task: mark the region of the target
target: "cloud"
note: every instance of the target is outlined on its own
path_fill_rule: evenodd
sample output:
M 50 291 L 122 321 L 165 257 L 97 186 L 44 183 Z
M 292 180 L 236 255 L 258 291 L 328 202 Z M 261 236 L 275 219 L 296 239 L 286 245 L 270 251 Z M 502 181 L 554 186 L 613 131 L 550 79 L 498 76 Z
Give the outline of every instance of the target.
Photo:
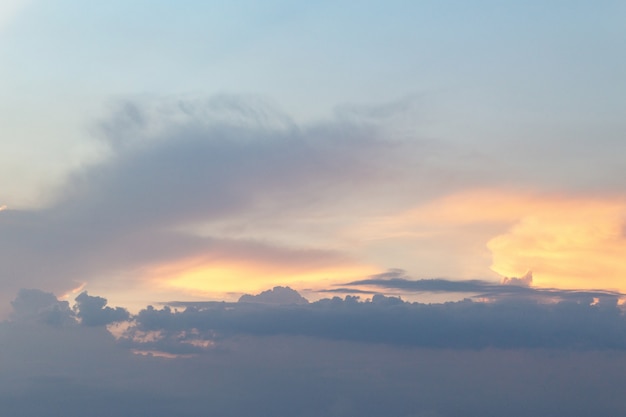
M 86 291 L 78 295 L 75 299 L 77 303 L 74 308 L 76 315 L 80 320 L 82 324 L 89 326 L 104 326 L 112 323 L 129 320 L 130 315 L 126 309 L 119 307 L 113 308 L 106 306 L 107 302 L 105 298 L 94 296 L 89 296 Z
M 461 191 L 446 187 L 444 194 L 423 202 L 416 202 L 411 208 L 394 211 L 372 219 L 368 224 L 354 226 L 353 237 L 367 240 L 369 247 L 367 253 L 370 258 L 396 261 L 386 264 L 400 267 L 420 276 L 447 276 L 463 279 L 482 277 L 500 280 L 502 276 L 518 276 L 529 270 L 533 270 L 533 282 L 536 286 L 566 288 L 603 288 L 623 291 L 624 264 L 620 261 L 626 255 L 626 243 L 622 231 L 624 222 L 623 215 L 626 206 L 622 193 L 570 192 L 565 186 L 557 191 L 543 189 L 537 184 L 525 185 L 521 182 L 507 185 L 499 184 L 477 186 L 475 182 Z M 507 173 L 493 173 L 506 183 Z
M 275 305 L 296 305 L 307 304 L 308 300 L 303 297 L 296 291 L 288 287 L 283 287 L 277 286 L 272 289 L 261 292 L 260 294 L 254 295 L 245 294 L 240 297 L 238 302 L 243 303 L 257 303 Z
M 621 197 L 609 198 L 554 198 L 528 202 L 534 206 L 521 215 L 508 229 L 494 236 L 486 243 L 493 256 L 492 269 L 503 275 L 509 275 L 517 271 L 530 269 L 534 272 L 535 283 L 544 286 L 579 287 L 588 286 L 618 289 L 624 291 L 623 280 L 626 269 L 620 260 L 626 253 L 626 240 L 622 233 L 624 221 L 623 213 L 626 205 Z M 522 207 L 527 204 L 520 200 Z
M 13 311 L 11 317 L 13 320 L 30 322 L 38 322 L 60 326 L 74 323 L 73 313 L 69 306 L 69 303 L 65 301 L 59 301 L 54 294 L 35 289 L 21 289 L 11 304 Z
M 406 275 L 405 271 L 397 269 L 392 269 L 387 272 L 373 275 L 366 279 L 340 284 L 345 287 L 353 286 L 357 289 L 370 287 L 382 289 L 395 289 L 415 293 L 465 293 L 474 298 L 488 298 L 496 300 L 508 297 L 521 298 L 523 297 L 536 300 L 560 300 L 583 301 L 590 300 L 594 298 L 603 298 L 616 300 L 625 296 L 625 294 L 615 291 L 604 290 L 566 289 L 531 287 L 532 279 L 532 271 L 519 278 L 513 277 L 504 277 L 501 284 L 483 280 L 450 280 L 438 278 L 434 279 L 412 279 Z
M 360 289 L 343 287 L 338 288 L 326 289 L 317 290 L 316 292 L 321 293 L 327 293 L 350 294 L 356 294 L 371 295 L 375 295 L 379 293 L 379 292 L 371 290 L 364 290 Z
M 594 305 L 570 302 L 548 305 L 527 302 L 477 303 L 469 301 L 437 305 L 409 304 L 395 297 L 376 296 L 368 303 L 353 297 L 335 298 L 305 305 L 278 306 L 240 303 L 217 303 L 181 310 L 147 308 L 138 317 L 139 328 L 129 330 L 137 334 L 143 330 L 144 347 L 167 349 L 176 354 L 169 358 L 131 353 L 142 345 L 123 339 L 116 341 L 103 326 L 60 326 L 17 319 L 0 323 L 0 371 L 0 408 L 15 417 L 33 417 L 41 415 L 76 417 L 85 415 L 104 416 L 113 413 L 164 417 L 169 415 L 194 416 L 206 413 L 228 416 L 288 415 L 378 416 L 382 415 L 425 416 L 507 415 L 525 417 L 565 412 L 573 416 L 624 414 L 626 403 L 620 391 L 626 381 L 624 315 L 604 300 Z M 21 313 L 60 303 L 48 293 L 25 291 L 15 306 Z M 102 298 L 83 295 L 83 301 L 103 307 Z M 200 346 L 208 338 L 216 343 Z
M 125 102 L 102 126 L 103 140 L 110 148 L 99 161 L 73 171 L 55 192 L 52 203 L 45 207 L 29 210 L 5 210 L 0 213 L 0 277 L 3 293 L 13 294 L 23 286 L 41 287 L 60 294 L 86 281 L 93 282 L 120 271 L 145 271 L 149 267 L 194 258 L 203 258 L 209 263 L 225 256 L 231 263 L 246 259 L 270 259 L 273 265 L 306 265 L 321 264 L 336 266 L 350 257 L 338 250 L 330 250 L 302 242 L 272 241 L 272 234 L 256 234 L 233 238 L 217 232 L 219 226 L 231 221 L 241 228 L 258 217 L 260 223 L 269 218 L 295 222 L 307 213 L 328 205 L 341 205 L 349 193 L 372 191 L 374 186 L 387 183 L 401 152 L 393 141 L 383 137 L 376 126 L 338 120 L 297 127 L 286 116 L 257 99 L 229 96 L 208 99 L 172 99 Z
M 348 184 L 376 181 L 380 176 L 393 145 L 380 137 L 374 126 L 364 126 L 336 121 L 303 127 L 272 121 L 286 118 L 257 100 L 251 102 L 245 98 L 224 96 L 205 100 L 166 100 L 155 103 L 128 103 L 120 109 L 117 117 L 127 120 L 121 125 L 107 126 L 107 141 L 123 141 L 112 149 L 113 156 L 103 164 L 74 173 L 64 188 L 59 209 L 84 211 L 86 202 L 92 210 L 108 214 L 103 218 L 118 222 L 131 221 L 140 225 L 182 223 L 228 216 L 259 209 L 274 199 L 281 199 L 281 205 L 310 203 L 312 193 L 318 198 L 331 199 Z
M 8 208 L 0 212 L 0 297 L 7 302 L 21 287 L 41 288 L 59 295 L 88 282 L 88 289 L 114 288 L 108 297 L 121 290 L 175 291 L 179 294 L 242 293 L 280 285 L 312 288 L 311 281 L 352 282 L 393 265 L 428 276 L 485 277 L 493 258 L 493 270 L 508 277 L 532 268 L 536 284 L 558 288 L 567 277 L 592 277 L 597 284 L 569 286 L 618 288 L 623 248 L 621 211 L 624 206 L 619 199 L 552 198 L 515 192 L 525 183 L 519 171 L 493 175 L 495 168 L 462 144 L 401 134 L 384 123 L 413 104 L 405 99 L 388 106 L 344 110 L 335 118 L 304 125 L 295 124 L 288 116 L 259 97 L 221 96 L 209 98 L 171 97 L 160 99 L 140 98 L 121 103 L 97 126 L 106 149 L 99 161 L 76 168 L 56 190 L 48 206 L 29 210 Z M 556 262 L 562 254 L 580 259 L 581 271 Z M 520 186 L 505 193 L 498 188 L 519 181 Z M 442 282 L 421 282 L 421 287 L 455 285 Z M 461 289 L 484 284 L 466 282 L 457 286 Z M 578 212 L 566 209 L 574 205 L 584 207 Z
M 0 360 L 0 406 L 14 417 L 35 417 L 43 414 L 55 417 L 107 416 L 112 414 L 190 417 L 207 414 L 225 416 L 291 415 L 305 417 L 324 415 L 340 417 L 393 415 L 405 417 L 426 416 L 509 415 L 515 417 L 526 417 L 564 412 L 574 417 L 622 415 L 626 408 L 626 402 L 620 391 L 626 381 L 625 356 L 623 352 L 559 350 L 462 350 L 399 348 L 390 346 L 336 341 L 302 337 L 241 337 L 222 349 L 209 350 L 200 355 L 167 359 L 150 356 L 133 355 L 120 345 L 112 345 L 99 328 L 77 326 L 71 329 L 45 327 L 18 328 L 0 324 L 3 339 L 3 354 Z
M 502 280 L 502 284 L 507 285 L 523 286 L 528 287 L 532 285 L 533 280 L 532 271 L 528 271 L 526 274 L 521 277 L 504 277 Z
M 104 326 L 112 323 L 129 320 L 130 314 L 126 309 L 119 307 L 113 308 L 106 306 L 107 302 L 105 298 L 94 296 L 89 296 L 87 292 L 83 292 L 76 297 L 76 303 L 71 309 L 68 301 L 60 301 L 54 294 L 36 289 L 20 289 L 16 297 L 11 303 L 12 309 L 11 320 L 19 322 L 42 323 L 58 326 L 69 326 L 77 324 L 77 317 L 81 324 L 88 326 Z
M 129 329 L 124 342 L 137 349 L 162 350 L 172 353 L 190 352 L 189 346 L 177 344 L 181 336 L 184 343 L 189 335 L 198 340 L 205 340 L 219 344 L 239 335 L 256 336 L 301 336 L 368 343 L 430 348 L 463 349 L 499 348 L 504 349 L 536 348 L 583 349 L 626 349 L 626 317 L 617 304 L 617 297 L 605 295 L 595 299 L 588 294 L 550 303 L 535 301 L 523 293 L 519 296 L 504 298 L 500 301 L 476 302 L 469 300 L 439 304 L 425 304 L 404 302 L 399 298 L 377 294 L 370 300 L 361 301 L 357 296 L 336 297 L 302 305 L 271 305 L 238 303 L 217 303 L 188 305 L 184 311 L 173 310 L 167 306 L 161 309 L 146 308 L 135 317 L 135 326 Z M 147 334 L 154 335 L 147 345 L 140 339 Z

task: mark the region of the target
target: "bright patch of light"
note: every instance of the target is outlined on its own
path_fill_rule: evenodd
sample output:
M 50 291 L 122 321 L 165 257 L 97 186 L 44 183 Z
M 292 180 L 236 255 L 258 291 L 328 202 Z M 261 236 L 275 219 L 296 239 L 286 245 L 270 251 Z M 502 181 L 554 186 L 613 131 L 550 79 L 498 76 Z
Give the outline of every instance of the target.
M 0 30 L 10 22 L 14 17 L 28 2 L 27 0 L 2 0 L 0 3 Z
M 347 265 L 329 266 L 317 268 L 301 269 L 279 265 L 230 261 L 216 262 L 191 261 L 187 260 L 157 267 L 147 271 L 147 278 L 157 285 L 187 291 L 193 294 L 206 294 L 209 298 L 211 293 L 255 293 L 278 285 L 291 286 L 298 288 L 304 285 L 343 282 L 362 278 L 381 271 L 372 267 L 357 265 Z

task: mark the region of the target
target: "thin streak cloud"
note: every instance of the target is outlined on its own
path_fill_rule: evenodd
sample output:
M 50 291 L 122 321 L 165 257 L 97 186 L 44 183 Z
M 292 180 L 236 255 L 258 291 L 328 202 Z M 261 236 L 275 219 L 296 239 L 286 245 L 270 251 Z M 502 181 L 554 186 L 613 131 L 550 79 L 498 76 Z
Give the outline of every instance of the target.
M 626 296 L 626 294 L 616 291 L 596 289 L 563 289 L 540 287 L 532 287 L 532 273 L 528 272 L 523 278 L 510 277 L 504 277 L 501 284 L 482 280 L 451 280 L 438 278 L 432 279 L 411 279 L 401 270 L 391 270 L 385 273 L 377 274 L 366 279 L 339 284 L 347 289 L 353 287 L 357 290 L 361 288 L 373 287 L 382 290 L 401 290 L 414 293 L 463 293 L 474 298 L 484 298 L 496 300 L 506 297 L 526 297 L 530 299 L 542 300 L 590 300 L 594 298 L 599 298 L 619 299 Z

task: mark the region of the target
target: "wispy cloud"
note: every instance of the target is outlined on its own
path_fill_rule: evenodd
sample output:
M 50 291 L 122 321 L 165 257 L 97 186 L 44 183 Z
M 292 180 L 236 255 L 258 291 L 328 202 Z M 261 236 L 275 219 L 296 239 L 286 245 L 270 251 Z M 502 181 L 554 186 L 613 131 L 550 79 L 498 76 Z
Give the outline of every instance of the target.
M 257 99 L 224 96 L 205 100 L 171 100 L 125 103 L 103 125 L 104 140 L 110 145 L 108 154 L 100 161 L 73 172 L 57 191 L 53 204 L 40 209 L 6 211 L 0 219 L 0 274 L 5 292 L 10 295 L 22 286 L 43 287 L 56 292 L 64 292 L 84 280 L 92 281 L 115 271 L 131 271 L 191 259 L 239 261 L 243 259 L 280 265 L 299 264 L 308 271 L 318 265 L 341 267 L 349 257 L 339 251 L 305 244 L 274 242 L 271 235 L 235 238 L 224 237 L 208 226 L 249 215 L 255 218 L 297 218 L 335 201 L 341 201 L 348 192 L 371 190 L 374 185 L 388 182 L 386 167 L 398 156 L 398 149 L 389 140 L 381 137 L 374 126 L 337 120 L 300 127 L 293 125 L 286 116 Z M 209 230 L 201 234 L 189 233 L 194 224 Z
M 459 143 L 402 135 L 385 124 L 412 104 L 414 97 L 393 104 L 340 111 L 335 117 L 302 126 L 259 97 L 221 96 L 205 98 L 196 97 L 139 98 L 121 103 L 96 127 L 107 150 L 98 161 L 74 170 L 56 190 L 50 205 L 30 210 L 4 210 L 0 219 L 0 278 L 6 303 L 22 287 L 38 287 L 62 294 L 82 283 L 112 283 L 111 275 L 122 274 L 117 290 L 153 282 L 155 288 L 184 292 L 197 291 L 239 292 L 295 283 L 312 288 L 311 281 L 324 280 L 319 286 L 331 290 L 329 282 L 352 282 L 395 265 L 427 276 L 484 277 L 493 258 L 493 270 L 511 276 L 532 268 L 542 286 L 618 288 L 624 244 L 620 214 L 623 207 L 621 199 L 543 198 L 544 193 L 516 193 L 516 187 L 529 185 L 522 170 L 499 173 L 497 164 L 489 165 L 482 150 L 474 151 Z M 419 288 L 456 285 L 456 290 L 475 290 L 480 293 L 521 291 L 468 282 L 453 284 L 438 282 L 412 284 L 397 281 L 396 288 L 413 292 Z M 582 253 L 578 275 L 567 265 L 556 265 L 553 259 Z M 573 205 L 582 207 L 572 215 L 558 216 Z
M 339 284 L 345 288 L 355 287 L 355 289 L 371 287 L 387 290 L 393 289 L 416 293 L 464 293 L 476 298 L 500 299 L 504 297 L 527 297 L 531 299 L 544 300 L 548 299 L 559 300 L 590 300 L 595 297 L 618 299 L 626 295 L 617 291 L 613 291 L 598 289 L 565 289 L 534 287 L 530 286 L 532 282 L 532 272 L 528 273 L 522 277 L 504 277 L 501 284 L 483 280 L 451 280 L 439 278 L 431 279 L 410 279 L 403 270 L 393 269 L 387 272 L 374 275 L 366 279 Z

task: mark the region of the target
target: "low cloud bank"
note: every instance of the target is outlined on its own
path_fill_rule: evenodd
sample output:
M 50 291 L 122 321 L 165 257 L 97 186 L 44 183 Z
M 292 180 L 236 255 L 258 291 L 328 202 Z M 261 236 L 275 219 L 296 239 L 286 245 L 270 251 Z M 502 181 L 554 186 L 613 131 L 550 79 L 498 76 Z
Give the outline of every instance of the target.
M 420 348 L 471 349 L 497 348 L 502 349 L 537 348 L 626 350 L 626 316 L 616 296 L 595 297 L 587 294 L 551 302 L 525 297 L 500 299 L 487 302 L 468 300 L 438 304 L 410 303 L 398 298 L 376 294 L 370 299 L 361 300 L 358 296 L 334 297 L 310 303 L 289 287 L 277 287 L 255 296 L 247 295 L 238 302 L 172 303 L 159 308 L 149 306 L 133 316 L 123 307 L 106 307 L 107 300 L 84 292 L 77 296 L 74 308 L 50 294 L 36 290 L 22 290 L 13 303 L 15 321 L 33 321 L 57 326 L 74 325 L 101 327 L 125 321 L 125 331 L 119 340 L 120 345 L 136 350 L 184 354 L 200 353 L 218 347 L 234 338 L 245 336 L 292 336 Z M 482 288 L 480 284 L 466 282 L 459 285 Z
M 73 307 L 49 293 L 23 289 L 13 303 L 13 319 L 0 323 L 0 408 L 14 417 L 58 416 L 68 417 L 112 415 L 191 416 L 205 415 L 236 416 L 294 415 L 303 417 L 319 415 L 348 416 L 455 417 L 493 415 L 519 417 L 563 415 L 578 417 L 624 415 L 626 401 L 621 393 L 626 382 L 626 320 L 615 299 L 590 302 L 566 300 L 550 304 L 528 299 L 504 299 L 492 302 L 465 301 L 431 305 L 408 302 L 378 294 L 366 301 L 353 296 L 337 297 L 306 304 L 281 303 L 182 303 L 157 309 L 149 306 L 133 317 L 120 307 L 107 307 L 105 298 L 80 293 Z M 120 319 L 125 333 L 116 340 L 104 326 Z
M 626 319 L 616 300 L 603 299 L 597 302 L 564 301 L 548 304 L 525 300 L 485 303 L 468 300 L 439 304 L 407 303 L 398 298 L 375 295 L 371 301 L 362 301 L 353 296 L 336 297 L 305 305 L 285 305 L 279 306 L 215 303 L 201 307 L 191 306 L 182 311 L 174 310 L 166 306 L 160 310 L 150 307 L 141 311 L 135 318 L 135 324 L 129 331 L 126 342 L 140 349 L 142 342 L 132 342 L 134 332 L 158 334 L 157 338 L 149 342 L 149 349 L 162 349 L 177 354 L 175 341 L 179 339 L 181 334 L 218 342 L 239 335 L 262 336 L 303 336 L 327 339 L 417 347 L 464 349 L 505 348 L 626 349 Z

